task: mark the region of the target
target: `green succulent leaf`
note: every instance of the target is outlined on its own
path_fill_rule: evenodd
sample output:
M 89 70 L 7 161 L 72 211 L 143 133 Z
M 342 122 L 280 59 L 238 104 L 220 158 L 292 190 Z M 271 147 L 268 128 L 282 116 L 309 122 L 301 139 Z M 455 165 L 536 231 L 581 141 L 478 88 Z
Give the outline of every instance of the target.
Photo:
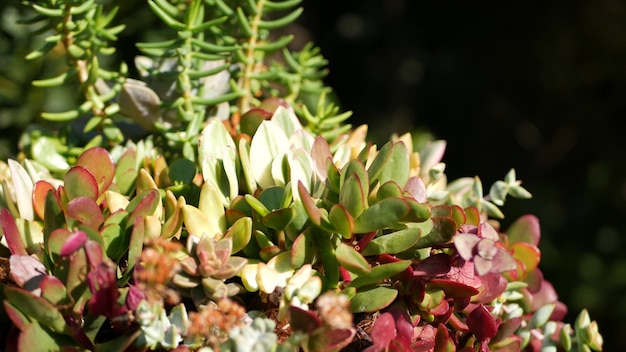
M 42 297 L 35 296 L 27 291 L 20 288 L 6 286 L 4 292 L 8 300 L 26 315 L 60 333 L 69 333 L 70 329 L 59 310 L 52 304 Z
M 367 256 L 385 254 L 396 254 L 410 249 L 417 244 L 421 236 L 421 230 L 418 228 L 410 228 L 401 230 L 379 236 L 375 238 L 362 250 L 361 254 Z
M 291 250 L 291 263 L 294 268 L 299 268 L 305 264 L 312 263 L 315 257 L 317 248 L 316 250 L 314 239 L 311 231 L 304 231 L 299 235 L 293 243 Z
M 358 174 L 354 173 L 347 177 L 343 183 L 339 197 L 339 202 L 348 212 L 352 217 L 357 219 L 367 207 L 367 192 L 369 187 L 363 188 L 364 184 Z
M 379 265 L 371 268 L 370 272 L 359 276 L 352 281 L 348 286 L 358 288 L 377 283 L 385 279 L 391 278 L 393 276 L 398 274 L 407 269 L 411 262 L 410 260 L 400 260 L 402 261 L 393 262 Z
M 354 233 L 366 233 L 394 226 L 407 217 L 412 209 L 408 201 L 401 198 L 387 198 L 376 203 L 368 208 L 356 218 L 354 225 Z
M 289 224 L 292 220 L 295 215 L 293 209 L 289 208 L 286 208 L 273 211 L 264 216 L 262 220 L 263 225 L 278 231 L 283 231 Z
M 341 243 L 337 246 L 336 251 L 337 259 L 340 265 L 344 267 L 350 271 L 359 275 L 365 275 L 371 271 L 371 266 L 363 256 L 363 255 L 354 249 L 354 247 L 344 243 Z
M 26 325 L 22 330 L 17 341 L 17 347 L 19 350 L 30 351 L 41 349 L 44 345 L 46 349 L 53 350 L 60 350 L 64 347 L 68 347 L 74 345 L 71 340 L 46 329 L 36 321 L 34 321 Z
M 359 290 L 354 297 L 350 300 L 350 311 L 354 313 L 362 313 L 379 311 L 390 305 L 396 298 L 398 294 L 397 290 L 387 287 L 377 286 L 360 290 Z
M 354 220 L 350 213 L 340 204 L 334 204 L 329 213 L 329 220 L 335 229 L 344 239 L 348 239 L 352 237 L 354 226 Z
M 250 241 L 252 236 L 252 231 L 253 223 L 251 217 L 242 217 L 236 221 L 226 233 L 224 238 L 232 238 L 232 253 L 236 253 L 246 247 Z
M 64 188 L 69 200 L 82 196 L 90 198 L 94 200 L 98 199 L 98 183 L 92 174 L 85 168 L 81 166 L 73 166 L 64 176 Z
M 98 185 L 98 189 L 99 193 L 103 193 L 111 184 L 115 175 L 115 165 L 113 159 L 106 149 L 98 147 L 88 149 L 81 154 L 76 161 L 76 165 L 81 166 L 90 172 L 94 177 Z

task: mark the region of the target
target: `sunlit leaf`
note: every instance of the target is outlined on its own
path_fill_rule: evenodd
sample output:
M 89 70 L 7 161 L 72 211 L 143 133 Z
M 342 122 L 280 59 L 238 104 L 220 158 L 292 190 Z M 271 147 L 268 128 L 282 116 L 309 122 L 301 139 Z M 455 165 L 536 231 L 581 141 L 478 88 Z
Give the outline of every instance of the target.
M 340 243 L 336 248 L 336 252 L 338 263 L 355 274 L 361 275 L 369 273 L 371 269 L 371 266 L 363 256 L 351 246 L 344 243 Z
M 376 203 L 368 208 L 355 219 L 354 230 L 355 233 L 365 233 L 381 229 L 392 226 L 396 224 L 408 215 L 411 208 L 406 200 L 399 198 L 387 198 Z
M 362 250 L 361 254 L 365 256 L 384 254 L 396 254 L 407 250 L 414 246 L 418 241 L 421 235 L 421 230 L 417 228 L 411 228 L 397 231 L 388 234 L 382 235 L 374 239 Z
M 277 156 L 287 150 L 289 146 L 287 137 L 283 130 L 274 123 L 270 121 L 263 121 L 259 127 L 251 142 L 250 149 L 250 160 L 253 174 L 255 179 L 262 188 L 266 188 L 275 185 L 271 173 L 271 167 L 272 163 Z
M 398 294 L 398 291 L 394 289 L 386 287 L 373 287 L 368 289 L 359 290 L 350 302 L 350 310 L 355 313 L 372 312 L 381 310 L 388 306 L 394 301 Z

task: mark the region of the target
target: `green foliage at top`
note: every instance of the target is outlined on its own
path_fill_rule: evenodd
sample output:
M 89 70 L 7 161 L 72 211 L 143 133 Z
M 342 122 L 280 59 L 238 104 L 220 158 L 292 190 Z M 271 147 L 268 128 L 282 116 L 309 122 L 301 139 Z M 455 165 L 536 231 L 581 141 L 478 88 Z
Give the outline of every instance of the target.
M 573 326 L 560 323 L 566 309 L 539 269 L 539 222 L 532 214 L 519 219 L 505 232 L 495 220 L 504 216 L 500 208 L 507 197 L 530 198 L 512 170 L 485 195 L 479 177 L 448 181 L 442 160 L 446 144 L 435 140 L 416 150 L 408 133 L 379 146 L 367 142 L 367 126 L 354 129 L 344 121 L 350 116 L 326 101 L 328 90 L 322 83 L 325 61 L 311 44 L 294 53 L 287 46 L 293 36 L 274 37 L 275 30 L 290 24 L 302 11 L 297 0 L 239 2 L 149 0 L 148 7 L 168 29 L 163 40 L 138 44 L 144 55 L 135 59 L 141 79 L 128 79 L 124 67 L 114 73 L 99 68 L 100 55 L 111 54 L 107 40 L 113 42 L 123 27 L 110 26 L 116 13 L 90 1 L 57 1 L 28 3 L 50 34 L 44 46 L 29 57 L 41 56 L 60 46 L 68 62 L 62 75 L 36 83 L 44 86 L 70 83 L 77 76 L 82 103 L 74 110 L 42 116 L 69 125 L 85 118 L 82 134 L 97 131 L 84 145 L 68 128 L 58 134 L 34 129 L 24 137 L 26 158 L 1 164 L 0 227 L 3 241 L 0 254 L 8 259 L 10 278 L 2 282 L 6 320 L 14 329 L 8 338 L 17 350 L 33 350 L 35 341 L 52 350 L 198 349 L 340 351 L 361 337 L 353 320 L 356 314 L 374 319 L 367 350 L 518 350 L 525 349 L 602 350 L 602 337 L 584 310 Z M 121 122 L 133 121 L 148 134 L 133 141 L 124 135 Z

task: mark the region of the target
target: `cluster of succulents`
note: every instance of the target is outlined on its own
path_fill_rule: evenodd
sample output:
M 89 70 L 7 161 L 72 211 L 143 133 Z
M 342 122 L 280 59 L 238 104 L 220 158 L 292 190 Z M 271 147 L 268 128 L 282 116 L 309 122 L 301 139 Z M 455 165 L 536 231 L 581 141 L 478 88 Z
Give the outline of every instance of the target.
M 326 102 L 325 90 L 319 95 L 316 107 L 306 107 L 302 93 L 315 90 L 322 76 L 315 70 L 325 63 L 310 46 L 298 54 L 283 50 L 289 69 L 276 65 L 257 71 L 253 61 L 265 50 L 280 48 L 284 41 L 259 43 L 268 30 L 286 24 L 302 11 L 297 9 L 280 20 L 261 20 L 261 8 L 251 9 L 246 1 L 232 11 L 250 44 L 242 45 L 223 33 L 217 46 L 201 43 L 204 31 L 230 23 L 226 16 L 204 23 L 204 12 L 231 14 L 223 1 L 148 2 L 155 14 L 178 32 L 177 40 L 141 46 L 145 51 L 162 57 L 145 65 L 146 85 L 128 80 L 109 89 L 121 92 L 117 102 L 94 112 L 87 133 L 100 124 L 102 133 L 81 147 L 46 150 L 33 147 L 53 137 L 28 135 L 24 157 L 1 164 L 2 186 L 0 194 L 1 256 L 7 259 L 8 276 L 2 281 L 6 350 L 29 351 L 45 345 L 47 350 L 314 351 L 364 350 L 369 351 L 507 351 L 602 350 L 602 337 L 584 310 L 573 326 L 562 322 L 567 310 L 539 269 L 539 221 L 532 215 L 523 216 L 504 231 L 496 220 L 504 216 L 499 208 L 507 197 L 530 198 L 512 170 L 485 195 L 479 177 L 447 181 L 442 160 L 446 142 L 436 140 L 415 148 L 411 134 L 399 135 L 380 147 L 367 141 L 367 126 L 352 128 L 335 105 Z M 105 133 L 119 110 L 152 132 L 140 140 L 121 142 Z M 84 14 L 83 31 L 103 14 L 88 10 L 90 1 L 79 2 L 72 15 Z M 83 82 L 91 110 L 104 93 L 96 89 L 99 76 Z M 44 18 L 56 18 L 65 12 L 50 5 L 30 4 Z M 286 10 L 300 2 L 289 0 L 281 2 L 259 1 L 273 11 Z M 219 66 L 203 65 L 217 59 L 201 50 L 230 53 Z M 95 59 L 70 45 L 75 64 Z M 290 94 L 278 94 L 270 83 L 285 83 Z M 110 17 L 95 24 L 95 33 L 103 34 Z

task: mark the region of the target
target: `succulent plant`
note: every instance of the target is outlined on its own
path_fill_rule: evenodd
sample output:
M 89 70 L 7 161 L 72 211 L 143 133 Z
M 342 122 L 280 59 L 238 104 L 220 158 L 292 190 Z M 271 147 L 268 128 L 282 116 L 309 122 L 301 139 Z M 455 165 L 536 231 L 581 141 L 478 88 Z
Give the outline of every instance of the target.
M 53 350 L 138 350 L 337 351 L 350 348 L 371 351 L 434 351 L 602 350 L 602 335 L 584 310 L 573 325 L 562 323 L 566 308 L 539 269 L 539 221 L 532 215 L 523 216 L 503 232 L 496 220 L 504 216 L 500 208 L 507 197 L 530 198 L 512 170 L 485 195 L 479 177 L 448 181 L 442 160 L 446 142 L 432 141 L 415 150 L 410 133 L 395 137 L 380 147 L 367 141 L 367 127 L 343 124 L 349 115 L 327 100 L 328 88 L 322 85 L 325 61 L 311 44 L 296 53 L 285 48 L 292 36 L 272 37 L 270 31 L 284 26 L 300 15 L 299 0 L 234 2 L 214 1 L 173 2 L 154 0 L 147 5 L 168 27 L 173 38 L 139 45 L 146 56 L 137 59 L 142 81 L 126 80 L 124 70 L 114 74 L 99 69 L 97 55 L 79 50 L 104 50 L 105 44 L 90 47 L 81 37 L 94 30 L 96 39 L 115 39 L 116 30 L 106 29 L 115 14 L 102 15 L 103 8 L 88 10 L 93 1 L 28 3 L 51 30 L 65 30 L 49 42 L 64 44 L 76 67 L 91 67 L 81 83 L 86 100 L 77 110 L 46 117 L 72 121 L 91 110 L 84 132 L 103 131 L 82 145 L 67 136 L 31 131 L 25 136 L 30 157 L 1 164 L 0 223 L 3 239 L 0 254 L 8 260 L 9 278 L 2 282 L 5 312 L 12 327 L 6 338 L 8 350 L 32 350 L 37 343 Z M 130 118 L 152 135 L 123 142 L 116 121 Z M 285 62 L 267 62 L 270 53 L 281 53 Z M 267 14 L 287 11 L 281 18 L 268 19 Z M 362 329 L 362 319 L 368 319 L 370 329 Z M 65 83 L 64 76 L 47 83 Z

